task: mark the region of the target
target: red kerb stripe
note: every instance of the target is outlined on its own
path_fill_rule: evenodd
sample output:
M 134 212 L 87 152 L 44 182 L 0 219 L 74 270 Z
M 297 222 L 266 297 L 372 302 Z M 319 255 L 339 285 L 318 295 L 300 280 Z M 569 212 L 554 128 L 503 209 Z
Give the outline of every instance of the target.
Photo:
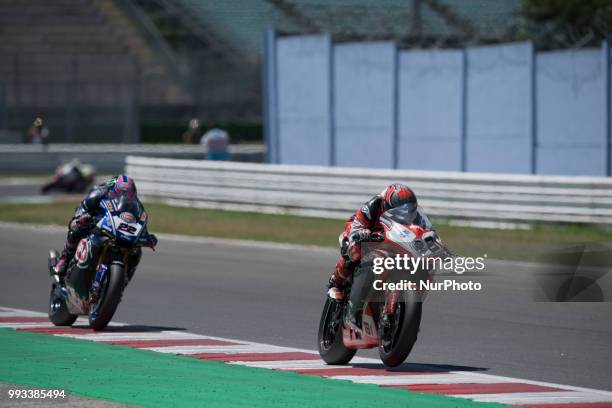
M 391 388 L 401 388 L 416 392 L 441 394 L 450 395 L 480 394 L 514 393 L 533 392 L 568 391 L 558 388 L 522 383 L 456 383 L 454 384 L 424 384 L 402 385 L 390 385 L 384 387 Z
M 0 323 L 20 323 L 45 322 L 49 323 L 49 321 L 48 317 L 41 316 L 39 317 L 35 317 L 29 316 L 27 317 L 11 316 L 9 317 L 0 317 Z

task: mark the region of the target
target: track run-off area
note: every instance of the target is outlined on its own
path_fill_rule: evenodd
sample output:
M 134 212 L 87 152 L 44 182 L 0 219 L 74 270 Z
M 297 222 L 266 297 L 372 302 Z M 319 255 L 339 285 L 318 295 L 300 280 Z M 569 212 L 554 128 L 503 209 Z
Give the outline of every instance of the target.
M 117 322 L 106 331 L 93 334 L 81 320 L 72 328 L 53 328 L 45 317 L 50 281 L 46 268 L 48 249 L 61 247 L 65 234 L 64 228 L 0 223 L 0 240 L 4 283 L 0 288 L 0 337 L 2 364 L 0 382 L 40 386 L 52 383 L 25 382 L 26 377 L 39 378 L 48 368 L 36 350 L 60 350 L 64 354 L 73 350 L 92 359 L 114 358 L 116 366 L 123 357 L 141 369 L 140 359 L 173 358 L 186 365 L 174 374 L 188 386 L 215 389 L 217 396 L 205 396 L 212 406 L 232 403 L 224 393 L 239 392 L 238 379 L 245 392 L 255 392 L 251 406 L 291 405 L 286 398 L 301 398 L 287 381 L 312 394 L 310 406 L 330 406 L 339 397 L 367 401 L 411 401 L 417 406 L 462 406 L 473 401 L 548 407 L 612 407 L 612 303 L 561 303 L 535 302 L 532 298 L 534 265 L 489 261 L 486 272 L 454 278 L 482 282 L 482 292 L 432 292 L 426 301 L 419 340 L 405 364 L 391 371 L 383 368 L 373 351 L 359 352 L 349 367 L 326 366 L 316 355 L 316 331 L 325 293 L 325 284 L 337 255 L 334 250 L 285 245 L 160 235 L 158 252 L 146 251 L 134 279 L 127 288 L 115 318 Z M 201 370 L 228 381 L 224 388 L 217 383 L 194 382 Z M 84 392 L 78 380 L 72 392 L 89 397 L 106 399 L 102 388 L 99 394 Z M 69 363 L 52 379 L 70 391 L 71 380 L 61 377 Z M 118 402 L 138 404 L 127 392 L 118 392 Z M 164 406 L 150 395 L 150 400 L 141 400 L 141 405 Z M 254 384 L 257 378 L 268 385 L 265 391 Z M 149 376 L 155 376 L 156 368 L 147 366 Z M 248 371 L 224 372 L 237 366 Z M 138 352 L 136 356 L 107 354 Z M 162 359 L 158 364 L 175 364 Z M 203 368 L 192 368 L 198 362 Z M 39 348 L 27 346 L 41 343 Z

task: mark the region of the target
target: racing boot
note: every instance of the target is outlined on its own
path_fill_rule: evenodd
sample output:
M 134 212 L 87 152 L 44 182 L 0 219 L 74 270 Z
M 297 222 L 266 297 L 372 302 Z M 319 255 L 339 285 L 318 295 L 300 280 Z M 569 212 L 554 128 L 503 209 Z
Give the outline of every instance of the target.
M 328 286 L 328 296 L 332 299 L 338 301 L 342 301 L 345 297 L 346 287 L 347 281 L 350 276 L 352 272 L 349 267 L 348 263 L 350 262 L 343 258 L 341 258 L 337 263 L 333 272 L 330 278 Z
M 328 289 L 327 293 L 329 297 L 335 300 L 340 301 L 344 300 L 345 296 L 347 295 L 346 290 L 346 284 L 353 272 L 353 262 L 342 257 L 337 262 L 333 272 L 329 279 Z
M 332 299 L 336 301 L 340 302 L 345 299 L 344 291 L 344 287 L 338 285 L 334 283 L 332 279 L 330 279 L 328 286 L 328 296 Z
M 60 256 L 54 268 L 55 273 L 61 278 L 65 277 L 70 259 L 74 256 L 75 249 L 69 247 L 69 243 L 67 242 L 65 247 Z
M 69 254 L 64 250 L 61 255 L 56 264 L 54 268 L 55 273 L 59 276 L 61 277 L 65 276 L 67 267 L 68 265 L 69 258 Z

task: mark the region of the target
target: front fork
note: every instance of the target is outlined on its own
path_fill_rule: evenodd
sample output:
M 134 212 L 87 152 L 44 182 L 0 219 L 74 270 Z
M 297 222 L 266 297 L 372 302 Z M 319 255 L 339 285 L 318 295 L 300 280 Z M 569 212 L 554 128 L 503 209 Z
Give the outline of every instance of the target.
M 90 304 L 96 303 L 99 299 L 103 284 L 109 272 L 109 267 L 105 262 L 109 261 L 106 256 L 108 249 L 109 248 L 105 247 L 99 259 L 100 259 L 92 285 L 90 292 Z M 120 264 L 124 272 L 127 265 L 131 269 L 125 275 L 125 282 L 124 284 L 126 287 L 131 279 L 136 267 L 138 261 L 137 260 L 135 265 L 130 265 L 130 255 L 126 250 L 122 255 L 122 261 L 116 260 L 109 262 L 112 264 Z M 140 254 L 138 254 L 138 259 L 140 259 Z
M 396 290 L 392 292 L 391 292 L 389 296 L 387 296 L 385 304 L 383 316 L 393 315 L 395 312 L 395 307 L 400 297 L 400 292 Z
M 90 291 L 89 302 L 90 304 L 94 304 L 98 301 L 104 280 L 105 280 L 109 269 L 107 265 L 100 263 L 98 266 L 94 280 Z

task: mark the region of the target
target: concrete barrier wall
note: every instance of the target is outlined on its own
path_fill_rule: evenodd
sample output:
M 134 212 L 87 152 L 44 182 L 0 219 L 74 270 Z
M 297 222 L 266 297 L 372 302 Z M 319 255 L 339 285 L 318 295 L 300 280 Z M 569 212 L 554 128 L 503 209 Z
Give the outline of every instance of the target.
M 580 175 L 607 175 L 607 148 L 608 136 L 607 122 L 608 118 L 606 69 L 607 61 L 599 50 L 580 50 L 576 51 L 544 52 L 537 55 L 537 98 L 538 102 L 537 119 L 537 172 L 543 174 L 555 174 L 564 173 Z
M 278 85 L 278 101 L 279 105 L 278 122 L 279 132 L 285 136 L 280 141 L 280 161 L 289 164 L 308 164 L 331 165 L 331 95 L 330 91 L 331 81 L 330 61 L 331 55 L 331 40 L 327 37 L 319 36 L 281 38 L 277 43 Z
M 58 164 L 78 157 L 82 162 L 94 165 L 98 174 L 111 173 L 119 173 L 124 170 L 126 157 L 133 154 L 155 157 L 186 159 L 204 159 L 205 149 L 199 146 L 175 145 L 115 145 L 111 144 L 95 145 L 72 145 L 52 144 L 44 148 L 40 145 L 0 145 L 0 173 L 9 174 L 39 174 L 52 172 Z M 234 145 L 230 147 L 231 160 L 241 161 L 260 162 L 264 161 L 264 147 L 260 145 Z
M 609 176 L 612 172 L 610 87 L 611 57 L 608 43 L 603 43 L 601 48 L 556 52 L 535 52 L 532 43 L 518 43 L 473 47 L 462 50 L 398 51 L 392 42 L 331 44 L 329 37 L 277 37 L 270 31 L 266 37 L 267 49 L 276 50 L 265 54 L 267 100 L 265 124 L 271 163 L 332 165 L 354 167 L 441 170 L 476 172 Z M 308 101 L 297 99 L 303 95 Z M 279 98 L 275 99 L 277 85 Z
M 446 51 L 405 51 L 399 53 L 399 64 L 398 139 L 398 169 L 443 170 L 458 171 L 462 170 L 462 129 L 463 77 L 464 73 L 463 52 L 454 50 Z M 441 162 L 440 157 L 445 157 Z
M 334 45 L 333 76 L 333 85 L 334 93 L 333 102 L 335 147 L 334 164 L 338 166 L 352 166 L 382 168 L 394 168 L 394 149 L 395 127 L 394 116 L 396 83 L 395 79 L 396 55 L 395 44 L 387 42 L 378 43 L 358 43 Z
M 467 86 L 466 129 L 467 171 L 484 172 L 515 173 L 528 174 L 532 172 L 532 59 L 533 51 L 530 43 L 470 48 L 467 51 Z

